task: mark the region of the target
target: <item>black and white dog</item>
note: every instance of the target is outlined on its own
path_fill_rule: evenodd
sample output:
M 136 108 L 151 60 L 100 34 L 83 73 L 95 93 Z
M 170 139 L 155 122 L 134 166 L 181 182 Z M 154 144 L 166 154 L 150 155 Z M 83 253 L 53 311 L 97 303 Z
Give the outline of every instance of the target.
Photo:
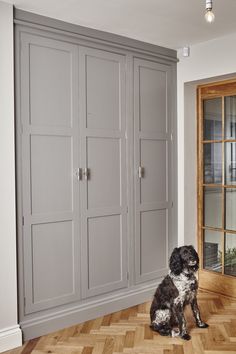
M 170 271 L 158 287 L 155 293 L 153 301 L 150 310 L 151 324 L 151 328 L 163 335 L 170 335 L 174 336 L 178 335 L 187 341 L 192 337 L 187 333 L 186 322 L 184 315 L 184 309 L 187 304 L 190 304 L 198 327 L 202 328 L 206 328 L 209 326 L 201 320 L 200 314 L 197 302 L 197 297 L 198 282 L 195 275 L 199 267 L 199 257 L 193 246 L 182 246 L 184 247 L 175 248 L 172 252 L 169 263 Z M 173 329 L 178 326 L 178 330 Z

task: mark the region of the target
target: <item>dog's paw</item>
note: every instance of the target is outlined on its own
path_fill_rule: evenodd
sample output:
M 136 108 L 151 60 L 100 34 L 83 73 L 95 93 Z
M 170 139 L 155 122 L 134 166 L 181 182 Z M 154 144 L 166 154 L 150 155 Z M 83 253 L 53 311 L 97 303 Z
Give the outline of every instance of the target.
M 171 334 L 172 337 L 177 337 L 181 334 L 180 333 L 179 329 L 172 329 Z
M 171 331 L 168 329 L 160 329 L 159 332 L 160 335 L 163 336 L 170 336 L 171 335 Z
M 158 332 L 159 332 L 159 328 L 160 329 L 158 325 L 157 324 L 153 322 L 153 323 L 150 324 L 150 327 L 153 331 Z
M 186 334 L 181 335 L 181 338 L 185 340 L 190 340 L 191 338 L 191 337 L 188 333 L 184 333 Z
M 200 323 L 199 323 L 196 325 L 200 328 L 207 328 L 210 326 L 206 323 L 202 322 Z

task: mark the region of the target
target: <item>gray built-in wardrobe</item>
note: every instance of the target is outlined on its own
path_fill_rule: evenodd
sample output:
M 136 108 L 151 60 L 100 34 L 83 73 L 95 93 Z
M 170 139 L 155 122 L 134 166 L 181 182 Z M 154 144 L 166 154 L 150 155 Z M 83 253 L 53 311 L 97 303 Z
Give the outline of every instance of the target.
M 16 9 L 15 17 L 16 134 L 17 174 L 18 275 L 19 293 L 19 320 L 25 339 L 36 337 L 45 333 L 106 314 L 149 300 L 162 277 L 168 271 L 168 255 L 177 242 L 177 212 L 176 85 L 176 52 L 172 50 L 24 12 Z

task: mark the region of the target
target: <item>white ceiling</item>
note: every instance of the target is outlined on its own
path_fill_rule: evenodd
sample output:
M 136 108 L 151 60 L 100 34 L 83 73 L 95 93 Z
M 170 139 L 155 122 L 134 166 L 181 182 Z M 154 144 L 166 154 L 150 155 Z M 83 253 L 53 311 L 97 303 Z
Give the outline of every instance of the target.
M 214 24 L 207 24 L 204 19 L 205 0 L 6 0 L 4 1 L 13 4 L 18 8 L 46 16 L 51 17 L 76 24 L 114 33 L 175 49 L 216 38 L 236 31 L 236 0 L 213 0 L 214 10 L 216 18 Z

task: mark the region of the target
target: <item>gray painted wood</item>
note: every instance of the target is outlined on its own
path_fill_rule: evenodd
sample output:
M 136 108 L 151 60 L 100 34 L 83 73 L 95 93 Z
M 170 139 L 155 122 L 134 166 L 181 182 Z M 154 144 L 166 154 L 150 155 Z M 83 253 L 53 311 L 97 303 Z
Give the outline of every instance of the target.
M 91 290 L 100 288 L 99 293 L 102 288 L 108 284 L 112 284 L 115 286 L 122 281 L 122 240 L 121 219 L 120 215 L 106 215 L 104 216 L 88 218 L 87 234 L 88 248 L 88 258 L 86 264 L 88 268 L 88 289 Z
M 125 100 L 125 57 L 106 51 L 80 47 L 79 67 L 80 85 L 80 114 L 81 124 L 80 128 L 82 159 L 82 163 L 89 171 L 88 179 L 83 178 L 82 187 L 82 250 L 82 293 L 84 298 L 119 289 L 127 286 L 127 203 L 126 156 L 126 143 L 125 139 L 126 123 Z
M 78 182 L 74 172 L 75 172 L 79 162 L 78 129 L 78 84 L 77 75 L 78 51 L 75 46 L 49 39 L 23 34 L 21 42 L 21 105 L 22 140 L 23 206 L 24 228 L 24 269 L 25 313 L 30 313 L 80 299 L 79 286 L 80 273 L 79 268 L 79 198 Z
M 30 113 L 31 124 L 39 126 L 70 127 L 72 126 L 71 88 L 71 53 L 67 51 L 57 48 L 50 48 L 45 42 L 44 47 L 31 43 L 30 46 L 30 61 L 29 65 L 30 75 L 30 107 L 31 115 Z
M 159 202 L 167 202 L 167 173 L 168 175 L 167 166 L 167 146 L 166 141 L 161 140 L 147 139 L 140 139 L 140 165 L 144 168 L 143 176 L 140 180 L 140 204 L 145 204 Z
M 51 214 L 67 212 L 72 213 L 73 208 L 72 201 L 72 187 L 73 181 L 71 177 L 72 165 L 72 152 L 71 147 L 72 141 L 70 136 L 35 135 L 31 134 L 30 139 L 30 163 L 31 185 L 31 214 Z
M 151 65 L 148 67 L 140 65 L 139 69 L 140 81 L 140 118 L 140 132 L 147 132 L 166 133 L 167 127 L 166 116 L 167 118 L 166 109 L 167 109 L 166 105 L 167 101 L 166 92 L 166 72 L 161 70 L 157 70 Z
M 87 209 L 114 207 L 120 207 L 122 202 L 121 197 L 121 172 L 123 168 L 120 153 L 120 138 L 105 138 L 101 137 L 87 137 L 87 149 L 86 153 L 87 157 L 87 164 L 89 167 L 89 179 L 87 185 Z
M 105 59 L 100 56 L 86 55 L 86 78 L 87 90 L 86 125 L 88 129 L 120 130 L 120 98 L 119 93 L 120 85 L 119 81 L 120 77 L 119 72 L 120 67 L 119 63 L 111 58 Z M 102 90 L 101 87 L 101 82 L 102 84 Z
M 135 275 L 136 283 L 142 282 L 154 279 L 166 274 L 168 265 L 168 248 L 169 236 L 168 219 L 169 215 L 168 212 L 171 206 L 169 192 L 169 188 L 171 177 L 170 168 L 171 152 L 170 143 L 171 103 L 171 92 L 170 88 L 171 78 L 171 68 L 166 65 L 146 60 L 134 58 L 134 113 L 135 125 L 134 134 L 135 158 L 134 165 L 136 173 L 135 178 Z M 141 175 L 138 171 L 141 166 Z
M 17 196 L 19 292 L 19 315 L 25 338 L 30 338 L 92 318 L 148 300 L 161 276 L 167 271 L 161 268 L 167 258 L 164 251 L 153 262 L 154 248 L 166 246 L 170 252 L 177 241 L 177 173 L 176 159 L 172 159 L 172 149 L 176 157 L 176 67 L 176 52 L 94 30 L 87 29 L 17 10 L 15 32 L 16 78 Z M 149 169 L 163 182 L 161 169 L 156 169 L 151 163 L 148 152 L 151 146 L 163 146 L 167 145 L 166 169 L 171 172 L 171 178 L 166 181 L 167 200 L 153 198 L 151 193 L 142 196 L 147 202 L 137 205 L 137 177 L 136 158 L 149 162 Z M 160 108 L 167 114 L 167 119 L 156 124 L 151 117 L 159 107 L 152 102 L 150 93 L 161 89 L 160 83 L 156 86 L 156 79 L 164 76 L 167 70 L 167 103 Z M 137 123 L 137 62 L 142 76 L 142 90 L 149 90 L 148 96 L 142 95 L 142 114 Z M 90 167 L 90 181 L 77 180 L 76 172 L 78 167 Z M 156 239 L 153 230 L 158 227 L 161 231 L 162 238 Z M 144 146 L 142 153 L 136 154 L 137 142 Z M 137 214 L 140 222 L 141 233 L 137 235 Z M 155 153 L 162 164 L 163 160 L 162 152 Z M 33 181 L 31 190 L 31 159 L 33 167 Z M 62 283 L 57 280 L 60 272 L 64 275 Z M 33 98 L 30 94 L 29 81 L 34 90 Z M 61 170 L 56 150 L 61 156 Z M 57 194 L 61 184 L 62 199 Z M 30 64 L 29 50 L 34 59 Z M 86 61 L 89 68 L 89 76 L 85 68 Z M 59 263 L 59 259 L 67 259 L 66 263 Z M 65 84 L 59 88 L 58 79 Z M 109 245 L 110 253 L 102 246 Z M 54 79 L 58 87 L 53 91 Z M 35 158 L 31 156 L 31 142 Z M 149 188 L 143 179 L 143 188 Z M 170 144 L 170 132 L 174 134 Z M 44 188 L 48 193 L 39 193 Z M 50 269 L 44 278 L 45 269 Z M 154 183 L 149 172 L 150 183 Z M 46 103 L 43 108 L 40 99 Z M 170 207 L 172 199 L 175 207 Z M 168 243 L 164 243 L 168 233 Z M 143 127 L 137 130 L 137 124 Z M 150 119 L 146 119 L 149 111 Z M 43 256 L 44 265 L 40 260 Z M 67 171 L 72 168 L 71 174 Z
M 54 32 L 60 31 L 60 34 L 64 33 L 68 34 L 72 37 L 75 36 L 80 39 L 85 39 L 89 44 L 96 43 L 105 44 L 110 46 L 110 48 L 115 47 L 121 47 L 127 51 L 131 51 L 134 53 L 135 51 L 148 54 L 174 62 L 178 62 L 176 50 L 171 49 L 162 47 L 148 43 L 133 39 L 118 35 L 81 26 L 68 23 L 55 19 L 28 12 L 15 8 L 14 11 L 14 22 L 17 24 L 23 24 L 32 28 L 38 28 L 50 30 Z
M 74 238 L 72 221 L 61 221 L 63 222 L 46 223 L 42 224 L 32 225 L 31 240 L 32 254 L 33 290 L 34 304 L 50 299 L 54 299 L 63 296 L 66 294 L 73 294 L 74 290 L 73 267 L 73 248 Z
M 24 334 L 24 340 L 27 340 L 53 332 L 97 318 L 143 303 L 151 299 L 160 280 L 146 284 L 140 284 L 135 287 L 132 287 L 129 291 L 122 289 L 115 292 L 111 292 L 110 294 L 98 296 L 83 301 L 76 305 L 70 304 L 66 307 L 56 307 L 46 314 L 40 314 L 33 316 L 29 319 L 21 321 L 21 328 Z
M 141 211 L 140 216 L 140 271 L 141 275 L 149 275 L 153 273 L 155 277 L 157 270 L 161 270 L 166 267 L 167 244 L 166 239 L 167 229 L 167 213 L 165 209 L 160 209 L 156 210 Z

